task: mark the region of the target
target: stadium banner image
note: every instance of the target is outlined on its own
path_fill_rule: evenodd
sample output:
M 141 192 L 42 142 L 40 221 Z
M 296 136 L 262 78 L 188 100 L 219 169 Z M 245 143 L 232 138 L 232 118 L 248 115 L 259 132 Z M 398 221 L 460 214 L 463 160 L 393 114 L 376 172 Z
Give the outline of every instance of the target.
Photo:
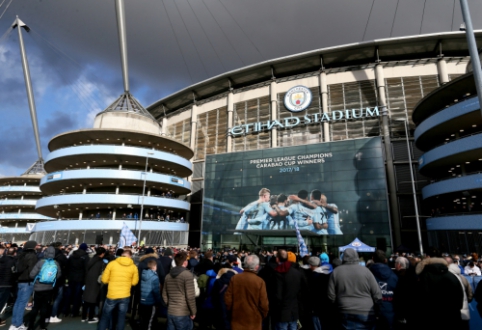
M 313 245 L 317 237 L 327 237 L 330 245 L 346 245 L 357 237 L 368 244 L 376 245 L 376 238 L 384 237 L 390 243 L 390 231 L 386 181 L 381 137 L 367 138 L 252 151 L 227 153 L 207 156 L 205 165 L 202 234 L 202 243 L 212 247 L 239 243 L 240 239 L 235 236 L 254 235 L 263 237 L 262 245 L 272 242 L 286 244 L 287 240 L 281 241 L 279 237 L 291 237 L 295 238 L 295 221 L 303 237 L 310 237 Z

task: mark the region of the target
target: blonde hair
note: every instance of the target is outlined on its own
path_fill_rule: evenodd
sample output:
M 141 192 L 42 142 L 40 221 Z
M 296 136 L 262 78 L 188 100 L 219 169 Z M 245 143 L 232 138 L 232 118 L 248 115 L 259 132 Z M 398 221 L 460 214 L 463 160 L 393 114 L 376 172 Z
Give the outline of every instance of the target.
M 267 188 L 262 188 L 259 192 L 259 196 L 263 196 L 268 193 L 270 194 L 270 190 Z

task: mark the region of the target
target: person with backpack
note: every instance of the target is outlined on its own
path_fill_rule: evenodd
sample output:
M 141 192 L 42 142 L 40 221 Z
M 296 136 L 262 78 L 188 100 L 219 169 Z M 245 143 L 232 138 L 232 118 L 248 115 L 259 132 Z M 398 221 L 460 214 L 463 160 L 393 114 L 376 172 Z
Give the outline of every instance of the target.
M 13 310 L 11 327 L 9 328 L 16 329 L 23 329 L 23 320 L 26 306 L 32 294 L 34 288 L 30 274 L 31 271 L 37 263 L 37 257 L 35 249 L 37 245 L 37 241 L 27 241 L 23 247 L 23 251 L 18 256 L 16 267 L 18 279 L 17 298 Z
M 34 325 L 37 315 L 40 311 L 40 329 L 42 330 L 46 329 L 46 318 L 49 318 L 50 305 L 53 295 L 53 291 L 56 281 L 61 275 L 61 269 L 59 263 L 54 260 L 55 254 L 55 248 L 50 245 L 44 253 L 44 259 L 38 261 L 30 272 L 30 278 L 34 280 L 34 305 L 31 311 L 27 317 L 28 321 L 28 329 L 35 329 Z
M 0 311 L 4 309 L 4 307 L 7 303 L 11 293 L 13 287 L 15 283 L 15 274 L 16 270 L 15 267 L 16 261 L 14 257 L 15 252 L 15 248 L 10 248 L 6 249 L 2 246 L 0 246 Z M 0 327 L 6 325 L 6 321 L 0 317 Z M 4 255 L 4 250 L 8 251 L 6 255 Z

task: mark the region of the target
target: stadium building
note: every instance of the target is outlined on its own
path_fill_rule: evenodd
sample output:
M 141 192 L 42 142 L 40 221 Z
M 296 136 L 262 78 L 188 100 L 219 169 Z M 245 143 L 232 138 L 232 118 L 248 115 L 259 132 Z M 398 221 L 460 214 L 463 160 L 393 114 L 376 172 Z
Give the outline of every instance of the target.
M 183 144 L 163 135 L 158 123 L 138 102 L 132 95 L 127 92 L 119 97 L 113 104 L 96 116 L 93 128 L 67 132 L 54 137 L 49 143 L 50 154 L 46 157 L 44 166 L 47 173 L 40 181 L 40 189 L 46 196 L 36 202 L 36 212 L 58 220 L 36 223 L 30 239 L 45 244 L 58 240 L 64 244 L 97 243 L 116 244 L 122 240 L 121 231 L 124 223 L 135 234 L 141 243 L 152 245 L 183 246 L 187 245 L 189 223 L 185 220 L 190 207 L 186 197 L 191 192 L 191 184 L 185 179 L 192 174 L 192 165 L 189 160 L 193 155 L 192 150 Z
M 413 143 L 415 126 L 412 115 L 417 103 L 437 88 L 449 84 L 467 72 L 470 60 L 464 31 L 377 40 L 331 47 L 271 60 L 228 72 L 185 88 L 150 105 L 147 109 L 160 124 L 169 138 L 189 146 L 194 151 L 193 165 L 189 244 L 193 246 L 211 247 L 242 246 L 253 247 L 297 244 L 292 229 L 276 231 L 264 224 L 249 214 L 242 220 L 244 212 L 248 213 L 247 202 L 257 201 L 260 188 L 269 188 L 272 195 L 307 195 L 301 191 L 321 190 L 338 209 L 337 215 L 342 235 L 315 235 L 313 230 L 302 231 L 309 245 L 334 247 L 347 244 L 357 237 L 371 245 L 394 247 L 403 244 L 416 249 L 418 243 L 410 171 L 414 173 L 419 206 L 422 199 L 422 189 L 429 183 L 433 167 L 429 164 L 418 173 L 416 166 L 421 153 L 434 145 L 428 142 Z M 427 242 L 425 218 L 430 216 L 430 206 L 420 210 L 424 242 Z M 482 32 L 475 32 L 478 43 L 482 42 Z M 409 135 L 405 134 L 405 121 L 409 126 Z M 308 188 L 301 190 L 299 180 Z M 417 123 L 426 117 L 414 117 Z M 301 159 L 312 163 L 296 163 Z M 243 220 L 251 224 L 243 227 Z M 413 168 L 408 164 L 411 157 Z
M 39 187 L 40 180 L 45 174 L 41 161 L 36 161 L 26 172 L 19 176 L 15 177 L 0 177 L 0 241 L 27 241 L 36 222 L 43 221 L 53 220 L 52 218 L 39 214 L 35 212 L 35 206 L 38 199 L 42 197 L 42 193 Z
M 417 105 L 413 114 L 413 119 L 417 126 L 414 135 L 416 147 L 424 152 L 419 159 L 419 172 L 423 175 L 430 178 L 430 183 L 422 189 L 423 203 L 428 212 L 427 227 L 429 244 L 440 247 L 441 251 L 460 252 L 476 251 L 480 252 L 482 244 L 482 119 L 481 110 L 477 95 L 473 73 L 470 72 L 453 80 L 425 96 Z

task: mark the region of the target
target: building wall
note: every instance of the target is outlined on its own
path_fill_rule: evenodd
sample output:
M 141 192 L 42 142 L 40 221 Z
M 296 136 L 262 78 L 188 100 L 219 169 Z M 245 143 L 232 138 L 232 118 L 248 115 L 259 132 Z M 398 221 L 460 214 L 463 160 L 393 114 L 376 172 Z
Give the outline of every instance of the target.
M 189 145 L 188 140 L 195 149 L 193 183 L 193 192 L 191 202 L 193 209 L 202 209 L 202 201 L 204 162 L 205 155 L 210 154 L 281 147 L 382 135 L 380 118 L 366 118 L 358 120 L 342 120 L 325 125 L 321 124 L 304 126 L 300 125 L 292 129 L 268 131 L 234 138 L 228 137 L 227 129 L 236 125 L 294 116 L 283 106 L 283 98 L 287 90 L 297 85 L 309 87 L 314 97 L 310 107 L 296 116 L 347 109 L 356 109 L 379 106 L 380 102 L 376 81 L 374 63 L 357 68 L 326 70 L 327 92 L 327 104 L 322 103 L 320 72 L 315 72 L 264 82 L 238 90 L 232 91 L 231 98 L 226 93 L 198 103 L 194 115 L 191 107 L 176 112 L 168 117 L 168 126 L 173 138 Z M 407 185 L 409 169 L 404 126 L 399 120 L 404 118 L 410 122 L 409 140 L 411 152 L 411 157 L 415 164 L 420 153 L 411 142 L 414 125 L 410 118 L 417 101 L 441 85 L 436 59 L 383 63 L 388 116 L 392 150 L 394 154 L 394 168 L 397 184 L 398 211 L 401 219 L 400 228 L 393 229 L 402 231 L 402 240 L 411 240 L 416 237 L 413 198 L 411 194 L 411 186 Z M 450 80 L 465 73 L 467 62 L 466 58 L 450 58 L 446 60 Z M 190 246 L 200 246 L 200 229 L 191 227 Z M 418 194 L 427 179 L 421 176 L 416 178 Z M 201 221 L 201 212 L 191 213 L 191 224 Z M 193 131 L 189 121 L 197 125 L 195 136 L 186 137 Z M 233 109 L 233 121 L 228 123 L 229 109 Z

